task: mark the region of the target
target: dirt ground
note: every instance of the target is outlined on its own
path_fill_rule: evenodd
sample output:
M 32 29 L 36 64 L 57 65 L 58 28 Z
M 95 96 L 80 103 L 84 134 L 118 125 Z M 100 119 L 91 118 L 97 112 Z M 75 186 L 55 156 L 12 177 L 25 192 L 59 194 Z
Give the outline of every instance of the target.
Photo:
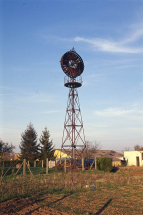
M 44 214 L 53 215 L 67 215 L 76 214 L 91 215 L 95 214 L 97 215 L 101 214 L 108 215 L 122 214 L 131 215 L 136 215 L 143 214 L 143 187 L 139 187 L 142 189 L 136 188 L 132 190 L 124 188 L 116 190 L 102 189 L 94 191 L 89 191 L 82 193 L 70 195 L 61 196 L 61 195 L 48 195 L 39 196 L 27 199 L 20 199 L 18 198 L 10 200 L 1 204 L 0 209 L 0 215 L 25 215 L 29 214 L 34 215 L 46 215 Z M 140 190 L 138 194 L 137 192 Z
M 36 202 L 35 197 L 32 199 L 33 198 L 29 199 L 13 199 L 3 203 L 0 207 L 0 214 L 3 215 L 11 215 L 15 214 L 24 215 L 28 214 L 37 215 L 43 215 L 47 214 L 52 215 L 67 215 L 67 213 L 58 211 L 51 208 L 47 206 L 42 207 L 42 206 L 37 203 Z M 70 214 L 69 212 L 68 214 Z
M 138 167 L 132 166 L 134 167 L 120 167 L 118 171 L 118 173 L 121 172 L 121 173 L 125 173 L 126 175 L 130 175 L 137 176 L 138 175 L 143 176 L 143 167 Z
M 79 192 L 70 194 L 45 194 L 40 193 L 29 198 L 17 198 L 13 199 L 0 203 L 0 215 L 25 215 L 29 214 L 34 215 L 42 215 L 46 214 L 53 215 L 70 215 L 74 214 L 93 215 L 93 214 L 100 215 L 98 214 L 111 215 L 119 214 L 136 215 L 143 214 L 143 167 L 121 167 L 114 176 L 118 177 L 122 180 L 122 174 L 127 175 L 127 177 L 137 177 L 138 179 L 136 184 L 130 184 L 121 186 L 117 186 L 112 187 L 110 183 L 103 187 L 102 184 L 106 183 L 106 174 L 102 176 L 105 177 L 105 180 L 99 179 L 95 181 L 100 182 L 100 186 L 96 186 L 93 190 L 91 187 L 84 188 L 83 192 Z M 124 183 L 124 181 L 121 182 Z

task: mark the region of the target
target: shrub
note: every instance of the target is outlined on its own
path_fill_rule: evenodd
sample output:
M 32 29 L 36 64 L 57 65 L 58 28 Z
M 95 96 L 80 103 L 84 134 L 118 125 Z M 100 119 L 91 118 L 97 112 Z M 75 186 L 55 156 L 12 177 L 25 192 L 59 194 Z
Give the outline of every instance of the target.
M 99 170 L 108 171 L 109 173 L 112 169 L 113 168 L 112 163 L 112 158 L 106 157 L 99 157 L 101 158 L 97 158 L 97 166 Z
M 121 160 L 121 166 L 126 167 L 127 165 L 127 161 L 125 160 Z

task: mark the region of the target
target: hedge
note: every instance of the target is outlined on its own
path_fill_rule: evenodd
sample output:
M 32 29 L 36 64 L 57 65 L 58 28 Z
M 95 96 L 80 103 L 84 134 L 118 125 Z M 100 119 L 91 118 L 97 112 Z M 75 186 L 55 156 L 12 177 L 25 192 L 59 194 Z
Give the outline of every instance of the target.
M 22 164 L 23 162 L 23 160 L 5 160 L 4 163 L 4 167 L 16 167 L 17 162 L 18 163 Z M 36 167 L 42 167 L 42 161 L 36 161 Z M 33 162 L 29 162 L 30 165 L 30 167 L 34 167 L 34 160 Z M 4 161 L 0 160 L 0 168 L 3 167 L 3 162 Z M 46 167 L 46 163 L 44 160 L 43 166 Z M 28 164 L 28 161 L 26 161 L 27 162 Z
M 127 161 L 125 160 L 121 160 L 121 166 L 126 167 L 127 165 Z
M 17 163 L 23 164 L 21 163 L 24 161 L 16 160 L 5 160 L 4 162 L 4 167 L 11 167 L 9 166 L 14 167 L 15 167 Z M 0 167 L 2 167 L 3 166 L 3 162 L 1 159 L 0 161 Z
M 112 158 L 106 157 L 99 157 L 101 158 L 97 158 L 97 166 L 99 170 L 108 171 L 109 173 L 112 169 L 113 168 L 112 163 Z

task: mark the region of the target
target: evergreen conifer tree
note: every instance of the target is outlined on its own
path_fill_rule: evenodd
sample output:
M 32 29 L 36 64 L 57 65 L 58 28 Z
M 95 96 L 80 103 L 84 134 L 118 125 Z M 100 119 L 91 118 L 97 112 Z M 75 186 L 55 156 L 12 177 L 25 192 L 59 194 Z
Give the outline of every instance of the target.
M 22 136 L 20 146 L 19 145 L 21 152 L 20 160 L 21 159 L 26 159 L 30 161 L 34 161 L 37 157 L 38 159 L 39 152 L 38 154 L 39 150 L 39 144 L 37 144 L 37 134 L 33 126 L 30 121 L 30 123 L 27 127 L 27 129 L 23 132 L 21 136 Z
M 50 136 L 49 131 L 48 132 L 47 128 L 46 126 L 43 132 L 42 130 L 42 134 L 39 140 L 41 145 L 41 159 L 44 160 L 47 158 L 53 159 L 54 157 L 54 148 L 52 140 L 51 141 L 49 140 Z

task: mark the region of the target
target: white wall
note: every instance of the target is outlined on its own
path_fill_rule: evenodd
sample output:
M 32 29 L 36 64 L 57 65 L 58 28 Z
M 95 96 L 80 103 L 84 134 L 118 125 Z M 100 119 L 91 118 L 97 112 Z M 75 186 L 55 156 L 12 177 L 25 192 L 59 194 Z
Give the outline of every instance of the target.
M 140 166 L 143 166 L 143 164 L 142 155 L 143 151 L 124 151 L 124 156 L 127 161 L 128 159 L 128 166 L 134 166 L 132 165 L 137 166 L 136 157 L 139 157 L 139 162 Z

